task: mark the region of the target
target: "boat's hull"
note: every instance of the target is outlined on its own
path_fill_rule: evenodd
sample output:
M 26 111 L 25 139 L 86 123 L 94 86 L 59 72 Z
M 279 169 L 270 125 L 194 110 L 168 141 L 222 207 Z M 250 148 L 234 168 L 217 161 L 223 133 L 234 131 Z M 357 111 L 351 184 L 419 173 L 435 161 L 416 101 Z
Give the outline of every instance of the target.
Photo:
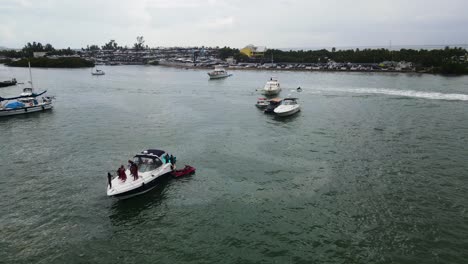
M 212 79 L 220 79 L 225 78 L 231 76 L 231 74 L 226 74 L 212 75 L 208 74 L 211 80 Z
M 275 90 L 263 90 L 263 94 L 269 96 L 271 96 L 279 94 L 279 92 L 282 90 L 278 89 L 273 89 Z
M 37 112 L 45 111 L 50 110 L 53 108 L 52 104 L 41 104 L 41 105 L 26 107 L 15 109 L 4 109 L 0 110 L 0 117 L 4 116 L 8 116 L 24 114 L 32 113 Z
M 114 195 L 110 195 L 110 197 L 114 197 L 121 200 L 130 198 L 139 195 L 143 194 L 150 191 L 159 185 L 160 182 L 171 175 L 171 172 L 166 173 L 166 174 L 159 176 L 153 180 L 147 183 L 144 183 L 139 187 L 126 192 L 121 193 Z M 126 180 L 130 180 L 132 179 L 128 179 Z
M 279 116 L 288 116 L 298 113 L 300 111 L 300 107 L 298 107 L 293 109 L 292 109 L 288 111 L 281 112 L 275 111 L 275 114 Z
M 12 86 L 16 85 L 16 82 L 0 82 L 0 88 L 5 87 Z
M 105 73 L 93 73 L 91 74 L 97 76 L 101 75 L 105 75 Z

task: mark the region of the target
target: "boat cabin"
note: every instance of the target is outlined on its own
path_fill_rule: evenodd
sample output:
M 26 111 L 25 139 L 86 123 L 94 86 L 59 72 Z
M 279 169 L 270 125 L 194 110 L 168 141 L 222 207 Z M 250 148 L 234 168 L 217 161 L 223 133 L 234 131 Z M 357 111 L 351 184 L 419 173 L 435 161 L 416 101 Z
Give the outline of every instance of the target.
M 138 167 L 138 171 L 143 173 L 144 172 L 152 171 L 158 168 L 163 165 L 164 162 L 162 161 L 161 157 L 166 154 L 166 152 L 161 150 L 151 149 L 150 150 L 146 150 L 141 153 L 134 156 L 133 161 L 134 162 L 136 163 Z
M 294 105 L 298 104 L 297 102 L 297 98 L 286 98 L 282 101 L 282 105 Z

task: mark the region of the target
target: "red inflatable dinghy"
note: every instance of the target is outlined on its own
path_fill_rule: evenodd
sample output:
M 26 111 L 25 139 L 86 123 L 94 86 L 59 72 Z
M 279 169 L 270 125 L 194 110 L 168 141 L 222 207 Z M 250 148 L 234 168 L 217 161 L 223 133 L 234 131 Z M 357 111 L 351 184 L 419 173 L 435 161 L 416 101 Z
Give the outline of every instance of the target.
M 194 174 L 196 169 L 194 167 L 187 165 L 185 165 L 185 167 L 183 169 L 172 171 L 172 175 L 175 177 L 182 177 L 182 176 Z

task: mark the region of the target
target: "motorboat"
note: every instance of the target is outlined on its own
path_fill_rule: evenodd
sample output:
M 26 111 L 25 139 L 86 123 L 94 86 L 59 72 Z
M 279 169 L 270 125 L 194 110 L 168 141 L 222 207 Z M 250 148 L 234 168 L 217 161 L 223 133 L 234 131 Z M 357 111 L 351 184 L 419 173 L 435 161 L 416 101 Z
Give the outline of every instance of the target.
M 174 165 L 169 160 L 168 153 L 162 150 L 154 149 L 149 149 L 137 154 L 133 157 L 133 163 L 137 164 L 138 171 L 137 169 L 138 178 L 134 179 L 130 172 L 130 168 L 125 169 L 126 180 L 116 177 L 109 179 L 107 190 L 107 196 L 111 197 L 115 197 L 119 199 L 124 199 L 145 193 L 156 187 L 162 178 L 167 175 L 170 175 L 173 170 Z
M 35 93 L 33 86 L 31 70 L 29 65 L 30 81 L 31 87 L 24 88 L 22 93 L 19 96 L 6 98 L 0 96 L 0 117 L 5 116 L 24 114 L 49 110 L 53 109 L 52 101 L 56 97 L 48 96 L 43 96 L 47 91 L 44 91 L 39 93 Z M 39 100 L 38 99 L 39 96 L 42 96 Z
M 278 115 L 279 116 L 287 116 L 292 115 L 300 111 L 300 105 L 297 101 L 297 98 L 285 98 L 279 106 L 274 109 L 274 113 Z
M 105 75 L 105 72 L 101 70 L 97 69 L 96 69 L 90 73 L 93 75 Z
M 266 98 L 258 98 L 256 104 L 255 104 L 257 108 L 264 109 L 269 105 L 269 100 Z
M 265 108 L 264 113 L 269 114 L 274 113 L 275 108 L 279 106 L 281 104 L 282 100 L 281 98 L 273 98 L 268 100 L 269 102 L 268 106 Z
M 277 95 L 281 90 L 280 84 L 277 78 L 273 77 L 270 78 L 270 79 L 265 85 L 262 91 L 265 95 L 269 96 L 273 95 Z
M 4 87 L 16 85 L 17 84 L 17 80 L 14 78 L 10 79 L 12 80 L 2 81 L 0 83 L 0 87 Z
M 182 177 L 187 175 L 191 175 L 195 173 L 196 169 L 193 167 L 189 165 L 184 165 L 186 166 L 182 169 L 172 171 L 172 176 L 176 177 Z
M 222 66 L 215 66 L 214 70 L 210 72 L 208 72 L 210 79 L 216 79 L 225 78 L 230 76 L 233 74 L 229 74 Z

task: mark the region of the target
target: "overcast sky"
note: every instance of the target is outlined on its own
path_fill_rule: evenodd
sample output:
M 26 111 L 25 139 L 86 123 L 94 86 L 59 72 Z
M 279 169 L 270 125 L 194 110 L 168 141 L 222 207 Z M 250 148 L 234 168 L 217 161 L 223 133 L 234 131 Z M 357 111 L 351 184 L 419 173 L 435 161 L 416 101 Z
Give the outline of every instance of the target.
M 390 41 L 395 45 L 460 44 L 468 43 L 468 0 L 462 0 L 313 0 L 117 0 L 0 0 L 0 46 L 15 48 L 22 48 L 26 42 L 38 41 L 42 43 L 50 43 L 57 48 L 79 48 L 91 44 L 101 45 L 113 38 L 118 44 L 132 46 L 136 40 L 136 36 L 143 35 L 148 46 L 228 46 L 240 48 L 248 44 L 262 45 L 273 48 L 376 46 L 388 46 Z

